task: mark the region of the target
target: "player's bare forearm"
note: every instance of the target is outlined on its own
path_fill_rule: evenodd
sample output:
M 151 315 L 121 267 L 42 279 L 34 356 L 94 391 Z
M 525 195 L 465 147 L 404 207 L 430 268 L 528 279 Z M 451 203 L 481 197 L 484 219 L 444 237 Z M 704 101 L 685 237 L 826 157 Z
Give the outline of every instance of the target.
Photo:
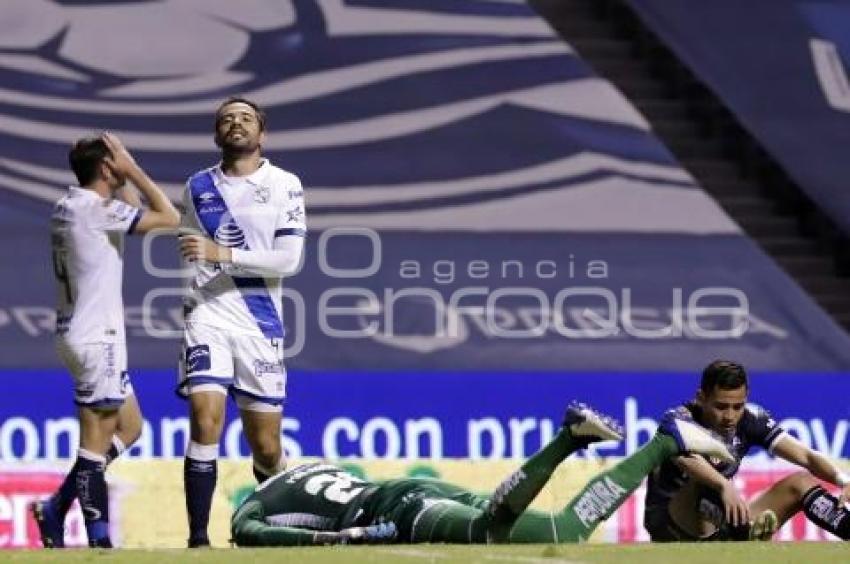
M 138 208 L 142 208 L 142 202 L 137 189 L 129 185 L 125 185 L 117 191 L 116 196 L 119 199 L 134 207 Z
M 137 165 L 129 172 L 128 177 L 135 186 L 144 194 L 148 201 L 150 209 L 155 212 L 173 215 L 175 222 L 179 220 L 179 214 L 164 191 L 151 179 L 142 168 Z
M 787 461 L 806 469 L 816 477 L 834 484 L 842 485 L 839 480 L 841 473 L 834 463 L 830 459 L 809 447 L 790 435 L 784 435 L 776 444 L 773 449 L 773 454 Z
M 729 480 L 712 467 L 705 459 L 700 456 L 695 455 L 691 456 L 681 456 L 674 459 L 674 463 L 694 480 L 698 483 L 719 492 L 729 485 Z

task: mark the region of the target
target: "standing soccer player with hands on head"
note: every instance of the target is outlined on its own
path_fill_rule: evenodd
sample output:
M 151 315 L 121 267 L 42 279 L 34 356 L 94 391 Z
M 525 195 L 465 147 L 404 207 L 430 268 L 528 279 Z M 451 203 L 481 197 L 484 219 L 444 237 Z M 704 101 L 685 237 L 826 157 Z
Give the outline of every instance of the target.
M 64 547 L 64 519 L 74 499 L 80 500 L 90 547 L 112 547 L 108 532 L 109 509 L 104 471 L 107 465 L 137 439 L 141 431 L 141 413 L 128 376 L 122 292 L 123 262 L 123 238 L 125 234 L 144 233 L 159 228 L 177 228 L 180 216 L 165 194 L 144 172 L 116 136 L 105 132 L 101 137 L 80 139 L 69 152 L 69 163 L 79 182 L 55 206 L 51 220 L 52 261 L 58 285 L 57 334 L 56 340 L 58 354 L 73 376 L 80 427 L 80 443 L 76 461 L 59 490 L 49 499 L 32 504 L 31 510 L 39 527 L 43 545 L 48 548 Z M 147 197 L 151 209 L 143 212 L 138 194 L 125 184 L 127 179 Z
M 259 483 L 280 471 L 285 465 L 281 444 L 282 405 L 285 398 L 286 375 L 283 364 L 282 277 L 296 273 L 300 265 L 306 231 L 302 185 L 298 177 L 275 166 L 261 156 L 266 117 L 258 105 L 244 98 L 231 98 L 220 104 L 215 117 L 215 143 L 221 150 L 221 162 L 190 177 L 184 196 L 185 210 L 180 244 L 183 257 L 193 266 L 184 306 L 185 326 L 179 392 L 190 400 L 191 435 L 184 466 L 185 495 L 190 531 L 188 547 L 210 546 L 207 528 L 217 476 L 217 460 L 228 392 L 233 395 L 240 410 L 244 433 L 252 452 L 254 473 Z

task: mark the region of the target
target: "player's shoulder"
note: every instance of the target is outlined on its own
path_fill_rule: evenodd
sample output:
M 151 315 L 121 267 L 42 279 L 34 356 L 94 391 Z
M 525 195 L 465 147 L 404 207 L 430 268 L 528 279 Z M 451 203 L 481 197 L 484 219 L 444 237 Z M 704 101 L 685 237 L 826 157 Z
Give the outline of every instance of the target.
M 214 175 L 214 173 L 218 167 L 218 165 L 214 165 L 201 169 L 189 176 L 187 180 L 187 186 L 191 185 L 196 182 L 209 179 Z
M 266 180 L 270 185 L 276 189 L 289 190 L 301 190 L 301 182 L 299 177 L 293 172 L 286 170 L 268 162 Z
M 695 419 L 695 404 L 688 402 L 684 402 L 665 411 L 662 417 L 663 420 L 676 419 L 681 419 L 691 421 Z
M 742 418 L 744 423 L 754 427 L 768 427 L 770 428 L 775 426 L 775 422 L 771 413 L 764 407 L 754 403 L 747 403 Z
M 279 476 L 286 482 L 291 483 L 320 474 L 337 473 L 343 471 L 340 467 L 323 462 L 309 462 L 288 469 Z

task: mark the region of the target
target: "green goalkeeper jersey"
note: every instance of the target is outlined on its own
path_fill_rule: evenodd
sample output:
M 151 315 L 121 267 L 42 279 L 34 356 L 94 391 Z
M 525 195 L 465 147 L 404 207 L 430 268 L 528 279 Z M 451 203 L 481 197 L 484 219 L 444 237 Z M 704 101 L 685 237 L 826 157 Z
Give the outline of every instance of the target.
M 246 501 L 260 501 L 265 519 L 271 525 L 325 531 L 337 531 L 354 525 L 363 516 L 363 501 L 375 491 L 375 486 L 335 466 L 319 463 L 313 463 L 296 467 L 275 476 L 258 486 Z
M 407 478 L 391 480 L 377 484 L 365 481 L 335 466 L 322 463 L 313 463 L 296 467 L 274 476 L 255 489 L 233 516 L 232 527 L 235 539 L 250 537 L 250 543 L 254 545 L 295 545 L 322 544 L 333 541 L 332 537 L 318 536 L 315 532 L 334 532 L 353 527 L 361 527 L 390 521 L 398 524 L 400 541 L 408 541 L 416 515 L 422 510 L 422 499 L 447 500 L 479 509 L 487 504 L 485 500 L 460 487 L 433 479 Z

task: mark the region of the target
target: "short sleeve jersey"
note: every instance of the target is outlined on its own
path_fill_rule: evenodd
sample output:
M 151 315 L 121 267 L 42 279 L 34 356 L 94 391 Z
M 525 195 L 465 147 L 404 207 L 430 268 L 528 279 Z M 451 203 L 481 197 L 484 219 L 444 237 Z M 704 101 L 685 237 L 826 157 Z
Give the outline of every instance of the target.
M 140 209 L 118 200 L 103 198 L 90 189 L 70 187 L 68 193 L 55 204 L 51 219 L 52 264 L 57 284 L 57 334 L 70 341 L 80 343 L 124 340 L 125 336 L 122 291 L 123 269 L 123 238 L 125 233 L 132 233 L 142 214 Z
M 735 459 L 731 464 L 718 459 L 708 458 L 709 463 L 720 473 L 727 478 L 731 478 L 736 474 L 745 455 L 755 446 L 771 451 L 784 432 L 768 412 L 760 407 L 750 404 L 745 407 L 744 412 L 734 432 L 726 437 L 721 437 Z M 669 459 L 650 474 L 648 482 L 646 501 L 647 509 L 659 505 L 665 505 L 670 499 L 688 480 L 688 476 Z M 690 419 L 701 425 L 702 415 L 700 407 L 694 403 L 687 403 L 665 413 L 664 417 L 674 417 Z

